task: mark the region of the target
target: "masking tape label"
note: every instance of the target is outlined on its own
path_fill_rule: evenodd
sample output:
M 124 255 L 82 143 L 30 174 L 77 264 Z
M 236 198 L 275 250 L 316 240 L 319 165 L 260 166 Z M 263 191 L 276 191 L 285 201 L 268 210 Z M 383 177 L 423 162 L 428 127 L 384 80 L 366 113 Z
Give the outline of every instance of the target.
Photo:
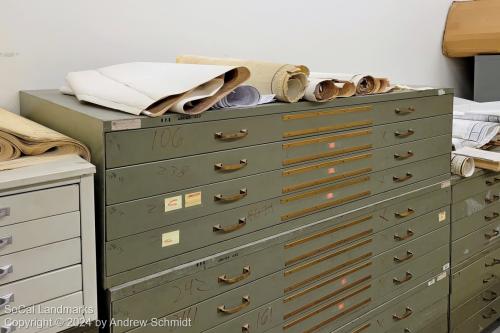
M 165 233 L 162 234 L 162 247 L 165 247 L 177 244 L 180 242 L 180 231 L 178 230 L 174 231 Z
M 438 218 L 439 222 L 442 222 L 446 220 L 446 211 L 443 211 L 438 214 Z
M 181 209 L 182 207 L 182 195 L 178 195 L 173 197 L 165 198 L 165 212 L 173 211 L 174 210 Z
M 185 206 L 186 208 L 198 205 L 201 205 L 202 201 L 202 192 L 192 192 L 194 193 L 189 193 L 184 195 Z

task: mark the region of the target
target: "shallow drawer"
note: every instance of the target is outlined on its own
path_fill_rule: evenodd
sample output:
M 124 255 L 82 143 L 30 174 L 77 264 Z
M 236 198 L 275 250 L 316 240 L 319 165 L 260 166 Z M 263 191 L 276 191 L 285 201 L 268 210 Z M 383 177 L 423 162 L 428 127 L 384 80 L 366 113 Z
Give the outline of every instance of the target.
M 450 324 L 451 330 L 465 321 L 476 313 L 496 300 L 500 294 L 500 284 L 498 283 L 482 291 L 478 294 L 467 300 L 462 304 L 450 313 Z
M 0 318 L 0 326 L 8 332 L 16 331 L 17 332 L 30 333 L 41 332 L 39 327 L 43 327 L 43 332 L 51 333 L 59 331 L 67 327 L 67 323 L 84 322 L 83 314 L 74 312 L 71 310 L 83 307 L 83 297 L 82 292 L 78 292 L 51 300 L 26 309 L 30 313 L 19 313 L 3 314 Z M 66 309 L 64 313 L 56 313 L 58 308 Z M 61 323 L 64 323 L 63 328 L 61 328 Z
M 445 315 L 447 311 L 448 277 L 437 280 L 437 277 L 442 276 L 440 272 L 438 276 L 434 277 L 403 294 L 365 314 L 355 319 L 350 323 L 334 331 L 334 333 L 376 333 L 385 332 L 393 328 L 397 328 L 403 333 L 403 329 L 398 326 L 410 322 L 419 322 L 419 317 L 423 314 L 427 318 L 438 315 L 443 306 L 445 306 Z M 399 320 L 396 316 L 400 317 L 401 312 L 403 314 L 408 313 L 408 316 Z M 424 321 L 420 323 L 425 325 L 429 321 Z M 411 332 L 420 332 L 418 331 L 412 330 Z
M 113 235 L 125 233 L 116 230 L 122 228 L 130 232 L 160 227 L 238 207 L 274 197 L 276 199 L 268 201 L 274 208 L 274 212 L 281 222 L 310 214 L 321 210 L 337 206 L 358 199 L 410 184 L 449 172 L 449 155 L 443 155 L 434 158 L 409 164 L 370 174 L 354 177 L 311 189 L 280 197 L 282 190 L 274 172 L 251 176 L 192 189 L 188 191 L 172 193 L 110 206 L 106 208 L 107 230 Z M 239 216 L 235 216 L 231 224 L 238 223 Z M 187 197 L 190 203 L 187 208 L 184 203 Z
M 61 269 L 9 284 L 0 287 L 0 315 L 9 312 L 13 308 L 21 306 L 29 306 L 79 291 L 82 289 L 82 276 L 81 265 L 76 265 L 70 267 Z
M 79 238 L 67 240 L 7 255 L 0 256 L 0 285 L 46 272 L 56 269 L 80 263 L 81 259 L 80 252 L 81 243 Z
M 448 333 L 448 319 L 446 311 L 444 314 L 442 314 L 436 318 L 432 319 L 433 320 L 429 323 L 425 321 L 421 321 L 417 326 L 420 326 L 425 325 L 424 327 L 418 330 L 414 330 L 410 328 L 411 332 L 428 333 Z M 389 333 L 393 333 L 402 332 L 400 331 L 395 332 L 397 331 L 392 332 L 392 331 Z M 438 310 L 436 309 L 436 311 L 440 311 Z
M 108 204 L 112 204 L 146 197 L 236 178 L 283 168 L 282 162 L 286 157 L 282 148 L 282 143 L 267 144 L 162 161 L 108 170 L 106 172 L 106 200 Z M 298 167 L 293 167 L 283 170 L 279 175 L 297 183 L 313 182 L 318 185 L 331 179 L 339 178 L 347 172 L 353 172 L 365 169 L 372 171 L 377 171 L 445 154 L 450 151 L 450 134 L 373 150 L 369 152 L 360 152 L 346 156 L 334 158 Z
M 323 254 L 292 266 L 286 267 L 284 274 L 285 278 L 286 291 L 292 291 L 307 285 L 313 281 L 338 272 L 345 268 L 362 262 L 369 259 L 373 262 L 373 266 L 377 276 L 383 273 L 399 267 L 407 263 L 413 262 L 419 257 L 448 243 L 449 235 L 449 227 L 447 226 L 439 229 L 426 235 L 413 240 L 407 243 L 375 256 L 372 250 L 372 242 L 367 238 Z
M 497 249 L 456 272 L 453 274 L 451 286 L 450 308 L 454 309 L 461 305 L 469 299 L 473 297 L 482 291 L 491 288 L 499 282 L 500 272 L 500 249 Z
M 496 174 L 487 173 L 482 175 L 461 181 L 453 186 L 453 190 L 452 194 L 453 202 L 461 201 L 475 194 L 489 190 L 493 190 L 498 192 L 500 184 L 500 176 Z
M 467 217 L 484 210 L 493 210 L 493 212 L 500 210 L 500 183 L 497 187 L 493 188 L 487 190 L 471 196 L 459 202 L 454 201 L 452 208 L 453 214 L 453 221 L 461 219 Z
M 481 228 L 496 222 L 496 221 L 500 221 L 500 205 L 497 207 L 488 207 L 473 214 L 469 216 L 453 222 L 452 229 L 452 241 L 457 240 Z
M 456 265 L 488 247 L 498 240 L 500 233 L 500 220 L 497 220 L 463 237 L 452 242 L 452 265 Z M 456 223 L 452 223 L 454 228 Z
M 356 218 L 345 223 L 341 223 L 333 226 L 288 242 L 285 244 L 287 264 L 294 263 L 326 252 L 340 246 L 363 238 L 369 236 L 371 247 L 371 253 L 374 255 L 398 246 L 424 235 L 449 223 L 449 207 L 443 207 L 443 208 L 399 223 L 393 226 L 391 224 L 383 225 L 388 222 L 379 216 L 376 212 Z
M 105 138 L 106 150 L 106 166 L 109 168 L 197 154 L 278 141 L 284 139 L 336 131 L 432 116 L 450 114 L 449 96 L 422 98 L 378 103 L 370 105 L 311 110 L 291 113 L 239 118 L 188 124 L 107 133 Z M 408 103 L 414 104 L 411 109 L 427 110 L 404 115 L 409 109 Z M 376 117 L 371 116 L 373 107 L 377 110 Z M 451 133 L 443 130 L 449 127 L 443 126 L 441 133 Z M 386 120 L 382 120 L 384 114 L 390 114 Z M 395 109 L 399 109 L 400 114 L 395 114 Z
M 65 213 L 79 210 L 79 189 L 78 185 L 70 185 L 42 190 L 7 196 L 0 196 L 0 226 L 4 226 L 16 223 Z
M 183 276 L 173 281 L 117 301 L 112 303 L 113 314 L 118 317 L 126 313 L 142 318 L 157 317 L 176 311 L 209 298 L 228 291 L 252 281 L 282 269 L 283 263 L 283 249 L 280 244 L 242 257 L 227 258 L 230 262 L 222 262 L 218 265 L 204 270 L 195 274 Z
M 493 302 L 485 307 L 461 324 L 453 328 L 450 332 L 457 333 L 477 333 L 481 332 L 499 318 L 500 308 L 500 299 L 498 299 Z
M 69 213 L 63 214 L 2 227 L 0 227 L 0 256 L 11 253 L 64 240 L 80 236 L 80 213 L 76 211 Z
M 211 333 L 232 332 L 238 333 L 239 332 L 258 333 L 278 331 L 281 329 L 276 326 L 281 324 L 283 319 L 282 300 L 280 299 L 274 301 L 247 313 L 234 319 L 230 320 L 225 323 L 203 332 Z M 146 332 L 163 332 L 159 328 L 155 331 L 151 329 Z
M 191 319 L 192 326 L 186 327 L 172 327 L 171 332 L 197 333 L 210 328 L 237 317 L 239 315 L 246 313 L 280 297 L 283 294 L 278 286 L 282 285 L 282 273 L 275 273 L 222 294 L 191 306 L 175 313 L 169 315 L 164 319 Z M 123 319 L 127 318 L 142 319 L 158 318 L 167 313 L 164 308 L 159 308 L 157 304 L 151 304 L 141 308 L 136 304 L 125 308 L 115 309 L 114 303 L 112 306 L 115 319 Z M 131 327 L 117 326 L 113 328 L 113 332 L 123 332 Z M 150 327 L 140 327 L 135 332 L 149 332 Z
M 443 267 L 448 262 L 449 249 L 446 245 L 442 247 L 417 258 L 411 262 L 402 264 L 393 270 L 382 275 L 378 272 L 378 268 L 370 260 L 337 275 L 324 278 L 316 281 L 304 288 L 289 294 L 284 298 L 285 308 L 285 319 L 295 318 L 304 312 L 340 297 L 346 292 L 368 281 L 372 285 L 370 294 L 372 301 L 368 308 L 376 307 L 381 304 L 386 300 L 386 296 L 395 293 L 402 293 L 414 287 L 422 276 L 427 276 L 434 271 Z

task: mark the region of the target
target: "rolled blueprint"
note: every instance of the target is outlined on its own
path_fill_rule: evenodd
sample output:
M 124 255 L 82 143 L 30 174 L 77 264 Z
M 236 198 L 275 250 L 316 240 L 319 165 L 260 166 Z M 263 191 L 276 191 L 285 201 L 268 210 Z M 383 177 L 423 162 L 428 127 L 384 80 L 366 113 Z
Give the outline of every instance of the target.
M 500 124 L 496 123 L 461 119 L 453 118 L 452 143 L 456 150 L 466 147 L 479 148 L 488 143 L 496 137 L 500 130 Z
M 222 65 L 227 66 L 244 66 L 250 70 L 251 76 L 247 84 L 253 86 L 258 89 L 261 95 L 274 94 L 277 100 L 285 102 L 296 102 L 304 96 L 308 81 L 309 70 L 306 66 L 286 64 L 279 64 L 268 62 L 246 60 L 227 58 L 218 58 L 189 55 L 181 55 L 176 58 L 177 63 L 190 64 Z
M 348 82 L 355 87 L 354 94 L 359 95 L 366 95 L 371 94 L 384 93 L 390 91 L 391 89 L 389 80 L 386 78 L 381 78 L 375 77 L 371 75 L 359 74 L 329 73 L 311 72 L 311 77 L 322 78 L 329 78 L 335 81 L 340 82 Z
M 86 146 L 75 140 L 32 121 L 23 117 L 0 108 L 0 170 L 12 169 L 12 168 L 35 164 L 59 155 L 76 154 L 90 161 L 90 153 Z
M 338 88 L 333 81 L 328 79 L 309 78 L 309 82 L 305 92 L 304 99 L 315 102 L 325 102 L 331 100 L 335 98 L 339 95 L 340 90 L 339 86 Z
M 469 177 L 473 175 L 475 168 L 474 158 L 470 157 L 461 155 L 452 154 L 451 161 L 451 172 L 454 174 L 464 177 Z
M 338 79 L 335 74 L 329 73 L 311 72 L 309 77 L 310 81 L 314 80 L 318 81 L 331 80 L 335 86 L 338 90 L 336 97 L 350 97 L 356 94 L 356 87 L 353 82 Z
M 249 107 L 267 103 L 271 102 L 275 99 L 273 95 L 267 95 L 261 96 L 259 92 L 254 86 L 243 85 L 238 87 L 219 101 L 212 107 L 215 109 L 226 108 Z
M 250 73 L 247 68 L 240 66 L 217 66 L 162 63 L 137 62 L 122 64 L 91 70 L 69 73 L 66 78 L 67 85 L 61 89 L 62 93 L 73 94 L 80 100 L 137 115 L 159 116 L 168 111 L 186 114 L 198 114 L 206 110 L 250 77 Z

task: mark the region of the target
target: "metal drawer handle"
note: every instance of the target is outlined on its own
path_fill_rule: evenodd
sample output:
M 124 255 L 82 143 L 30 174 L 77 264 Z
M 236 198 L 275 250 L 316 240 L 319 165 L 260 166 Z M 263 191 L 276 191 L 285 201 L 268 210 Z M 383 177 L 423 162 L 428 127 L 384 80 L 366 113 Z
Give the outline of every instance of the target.
M 399 160 L 404 160 L 414 156 L 414 153 L 411 151 L 407 151 L 406 153 L 402 154 L 395 153 L 394 155 L 394 159 Z
M 226 233 L 228 233 L 233 232 L 242 228 L 246 225 L 246 218 L 240 218 L 237 224 L 235 224 L 228 226 L 223 226 L 220 224 L 214 225 L 213 228 L 213 232 Z
M 493 195 L 492 198 L 485 198 L 485 202 L 488 204 L 490 204 L 496 201 L 500 200 L 500 196 L 498 195 Z
M 15 331 L 16 329 L 16 327 L 12 325 L 8 325 L 10 326 L 4 326 L 0 327 L 0 333 L 11 333 Z
M 487 233 L 484 235 L 487 240 L 490 240 L 495 237 L 499 235 L 500 233 L 500 231 L 496 230 L 494 230 L 490 233 Z
M 249 333 L 250 331 L 250 326 L 247 322 L 246 324 L 242 325 L 242 333 Z
M 247 159 L 242 159 L 236 164 L 230 164 L 216 163 L 214 166 L 215 169 L 221 171 L 234 171 L 239 170 L 243 168 L 248 165 Z
M 10 207 L 5 207 L 7 208 L 0 208 L 0 218 L 6 217 L 10 216 Z
M 394 135 L 397 137 L 401 138 L 405 138 L 410 136 L 414 134 L 415 132 L 414 130 L 410 129 L 406 130 L 408 131 L 402 132 L 398 131 L 394 132 Z
M 395 285 L 399 285 L 404 283 L 412 279 L 413 275 L 409 272 L 407 272 L 406 271 L 405 276 L 403 279 L 393 278 L 393 282 Z
M 0 267 L 0 279 L 13 272 L 13 267 L 10 263 L 9 265 L 7 265 Z
M 405 236 L 400 236 L 397 234 L 394 235 L 394 239 L 397 241 L 402 241 L 406 240 L 410 238 L 414 235 L 414 232 L 412 230 L 408 229 Z
M 0 249 L 1 249 L 5 247 L 10 244 L 12 244 L 12 236 L 8 236 L 6 237 L 0 238 Z
M 485 267 L 490 267 L 494 266 L 498 264 L 500 264 L 500 260 L 495 258 L 494 258 L 492 262 L 490 263 L 485 263 Z
M 493 212 L 491 216 L 484 216 L 485 221 L 490 221 L 499 217 L 500 215 L 500 213 L 496 212 Z
M 405 176 L 397 177 L 399 176 L 393 176 L 393 181 L 396 182 L 402 182 L 407 180 L 413 177 L 413 175 L 411 173 L 407 172 Z
M 411 251 L 407 250 L 406 255 L 405 257 L 401 258 L 397 256 L 394 257 L 394 261 L 398 263 L 400 263 L 408 260 L 412 258 L 413 257 L 413 253 Z
M 0 310 L 3 310 L 5 307 L 7 305 L 14 301 L 14 293 L 11 293 L 0 297 Z
M 489 308 L 487 313 L 481 315 L 484 319 L 488 319 L 492 317 L 492 316 L 497 314 L 497 311 L 493 308 Z
M 404 319 L 407 318 L 412 315 L 413 311 L 411 308 L 407 307 L 405 309 L 405 313 L 402 315 L 393 314 L 393 318 L 395 321 L 399 321 Z
M 416 108 L 412 106 L 409 106 L 409 107 L 401 109 L 402 108 L 396 108 L 395 111 L 396 114 L 401 115 L 409 114 L 417 110 L 416 109 Z
M 493 275 L 491 275 L 488 277 L 483 279 L 483 282 L 482 280 L 483 284 L 484 284 L 488 283 L 495 278 L 495 275 L 491 274 Z
M 228 141 L 241 139 L 247 136 L 248 134 L 248 130 L 246 129 L 242 129 L 238 132 L 230 133 L 216 132 L 214 135 L 216 139 L 224 141 Z
M 409 216 L 415 213 L 415 210 L 411 208 L 407 208 L 407 210 L 403 212 L 399 212 L 395 213 L 395 216 L 399 218 L 404 218 Z
M 226 308 L 225 305 L 221 305 L 217 307 L 218 311 L 223 313 L 226 314 L 234 314 L 239 312 L 250 305 L 250 300 L 248 295 L 242 297 L 242 303 L 239 305 L 235 307 L 231 308 Z
M 482 295 L 484 296 L 482 297 L 483 301 L 490 302 L 494 300 L 498 297 L 497 293 L 496 293 L 492 291 L 487 291 L 489 294 L 489 296 Z
M 238 201 L 238 200 L 242 199 L 247 196 L 247 190 L 246 188 L 242 188 L 238 194 L 229 195 L 225 195 L 219 194 L 215 195 L 214 198 L 215 201 L 230 202 Z
M 225 274 L 218 277 L 218 282 L 228 284 L 233 284 L 241 281 L 249 277 L 251 273 L 250 266 L 245 266 L 244 268 L 243 266 L 243 271 L 240 275 L 230 278 Z
M 486 185 L 491 186 L 496 184 L 500 182 L 500 178 L 496 177 L 494 178 L 492 179 L 494 180 L 486 180 Z

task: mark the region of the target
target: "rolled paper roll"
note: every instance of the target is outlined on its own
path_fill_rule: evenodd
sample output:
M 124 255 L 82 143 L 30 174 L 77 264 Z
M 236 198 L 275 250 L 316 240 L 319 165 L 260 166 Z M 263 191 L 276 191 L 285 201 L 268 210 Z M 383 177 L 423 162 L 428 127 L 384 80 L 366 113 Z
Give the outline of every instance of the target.
M 247 60 L 228 58 L 220 58 L 190 55 L 181 55 L 176 58 L 176 63 L 232 66 L 241 66 L 249 69 L 251 75 L 246 84 L 253 86 L 258 89 L 261 95 L 265 95 L 274 94 L 277 100 L 284 102 L 296 102 L 304 96 L 308 83 L 309 69 L 304 65 L 281 64 L 268 62 Z
M 334 99 L 338 96 L 341 89 L 335 85 L 334 81 L 327 79 L 310 78 L 308 86 L 307 86 L 304 98 L 309 101 L 320 102 L 325 102 Z
M 372 94 L 377 92 L 380 86 L 380 82 L 373 77 L 369 75 L 365 75 L 357 74 L 359 75 L 354 75 L 351 80 L 355 85 L 356 87 L 356 94 L 359 95 L 363 95 Z
M 473 158 L 471 157 L 460 155 L 452 154 L 451 161 L 451 169 L 452 173 L 463 177 L 469 177 L 473 175 L 475 168 L 475 163 Z

